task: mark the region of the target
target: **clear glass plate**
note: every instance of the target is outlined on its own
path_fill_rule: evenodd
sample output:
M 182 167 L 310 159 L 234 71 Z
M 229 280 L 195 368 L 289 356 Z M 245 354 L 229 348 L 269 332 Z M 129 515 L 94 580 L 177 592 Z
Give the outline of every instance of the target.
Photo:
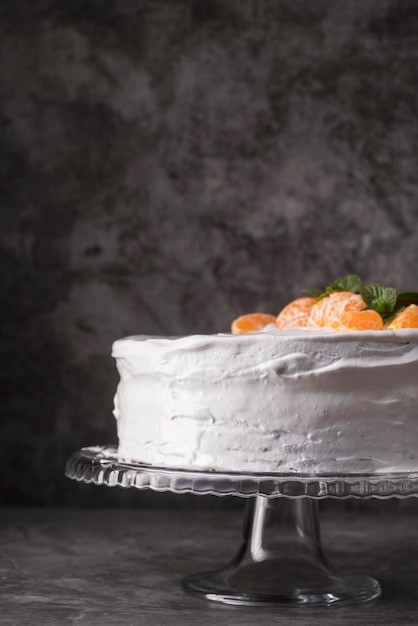
M 115 446 L 94 446 L 81 449 L 70 457 L 66 466 L 66 476 L 75 480 L 100 485 L 130 487 L 164 492 L 239 496 L 248 499 L 241 546 L 230 562 L 214 571 L 196 573 L 185 578 L 181 584 L 185 592 L 196 597 L 229 604 L 254 606 L 278 604 L 289 606 L 328 606 L 371 601 L 379 597 L 381 589 L 377 581 L 367 576 L 342 573 L 330 565 L 323 552 L 320 539 L 318 508 L 318 500 L 322 498 L 404 498 L 418 495 L 418 473 L 404 474 L 380 474 L 314 475 L 199 471 L 184 469 L 151 466 L 127 461 L 119 457 Z
M 203 471 L 153 466 L 127 461 L 119 457 L 115 446 L 94 446 L 84 448 L 72 455 L 66 465 L 66 476 L 72 479 L 98 485 L 129 487 L 177 493 L 209 494 L 221 496 L 233 495 L 246 498 L 260 496 L 272 498 L 283 496 L 292 498 L 299 497 L 324 498 L 389 498 L 393 497 L 404 498 L 418 495 L 418 473 L 400 474 L 366 474 L 326 475 L 319 476 L 299 474 L 246 473 Z

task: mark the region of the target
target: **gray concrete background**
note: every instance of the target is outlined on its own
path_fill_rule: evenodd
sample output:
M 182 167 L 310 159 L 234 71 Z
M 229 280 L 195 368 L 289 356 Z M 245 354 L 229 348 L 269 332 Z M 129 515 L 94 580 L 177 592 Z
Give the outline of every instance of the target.
M 129 334 L 181 334 L 226 331 L 233 317 L 255 309 L 275 313 L 304 287 L 322 286 L 341 274 L 352 272 L 402 288 L 418 289 L 418 152 L 418 4 L 413 0 L 122 0 L 116 1 L 3 0 L 0 7 L 1 101 L 0 201 L 1 387 L 0 461 L 2 501 L 9 504 L 127 503 L 132 501 L 161 502 L 161 496 L 82 487 L 63 478 L 63 466 L 69 453 L 84 445 L 115 442 L 116 433 L 111 410 L 117 376 L 109 353 L 113 339 Z M 178 507 L 179 496 L 163 501 Z

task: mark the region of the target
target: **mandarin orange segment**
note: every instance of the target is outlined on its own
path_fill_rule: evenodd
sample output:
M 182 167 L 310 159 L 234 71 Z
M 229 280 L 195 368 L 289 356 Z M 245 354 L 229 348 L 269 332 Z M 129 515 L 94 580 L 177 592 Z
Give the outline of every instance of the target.
M 339 291 L 331 294 L 321 299 L 312 306 L 308 322 L 308 326 L 322 328 L 329 327 L 332 320 L 340 318 L 343 313 L 347 311 L 359 311 L 367 306 L 361 295 L 348 291 Z
M 261 331 L 263 328 L 269 324 L 274 324 L 276 320 L 275 316 L 269 314 L 259 313 L 252 313 L 250 314 L 243 315 L 233 320 L 231 327 L 231 332 L 234 334 L 241 334 Z
M 278 329 L 288 329 L 304 327 L 308 326 L 308 322 L 311 310 L 313 306 L 317 301 L 317 298 L 311 297 L 302 297 L 294 300 L 285 306 L 278 315 L 275 322 Z
M 399 313 L 396 316 L 392 321 L 387 327 L 388 330 L 393 330 L 405 328 L 418 328 L 418 306 L 412 303 Z
M 383 321 L 381 316 L 375 310 L 349 310 L 344 312 L 338 317 L 333 318 L 329 323 L 329 328 L 336 331 L 369 330 L 383 330 Z

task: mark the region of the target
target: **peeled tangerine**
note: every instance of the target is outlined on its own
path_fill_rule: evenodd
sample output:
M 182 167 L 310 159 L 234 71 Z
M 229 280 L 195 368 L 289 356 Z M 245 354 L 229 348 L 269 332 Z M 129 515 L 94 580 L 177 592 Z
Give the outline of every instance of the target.
M 414 304 L 411 304 L 399 313 L 396 316 L 388 326 L 387 325 L 387 330 L 393 330 L 405 328 L 418 328 L 418 306 Z
M 383 330 L 383 321 L 380 315 L 375 310 L 361 310 L 359 311 L 345 311 L 337 318 L 335 318 L 329 322 L 329 328 L 338 331 L 363 330 Z
M 232 322 L 231 331 L 234 334 L 257 332 L 261 331 L 266 325 L 275 324 L 278 329 L 288 329 L 305 327 L 322 328 L 329 328 L 336 331 L 371 330 L 392 330 L 404 328 L 418 328 L 418 305 L 411 304 L 399 313 L 390 324 L 384 325 L 382 318 L 376 311 L 367 309 L 366 304 L 361 295 L 346 291 L 333 293 L 323 298 L 305 297 L 299 298 L 291 302 L 281 311 L 277 317 L 263 313 L 253 313 L 240 316 Z
M 301 297 L 291 302 L 284 307 L 275 320 L 276 327 L 280 329 L 288 329 L 304 327 L 308 326 L 308 322 L 312 307 L 318 301 L 317 298 L 311 297 Z
M 263 328 L 269 324 L 274 324 L 276 320 L 276 317 L 272 315 L 261 313 L 252 313 L 250 314 L 243 315 L 233 320 L 231 327 L 231 332 L 234 334 L 241 334 L 261 331 Z
M 331 328 L 331 322 L 335 320 L 341 320 L 341 316 L 348 311 L 360 311 L 367 306 L 361 295 L 353 293 L 349 291 L 339 291 L 331 294 L 319 300 L 312 307 L 308 322 L 309 327 Z

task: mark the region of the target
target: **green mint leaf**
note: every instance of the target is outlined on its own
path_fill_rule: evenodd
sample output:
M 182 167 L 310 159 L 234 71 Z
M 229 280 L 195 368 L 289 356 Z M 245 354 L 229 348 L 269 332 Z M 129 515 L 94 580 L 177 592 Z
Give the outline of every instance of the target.
M 304 289 L 303 291 L 319 299 L 321 299 L 333 293 L 340 291 L 349 291 L 357 294 L 361 292 L 362 282 L 360 278 L 356 275 L 352 274 L 348 274 L 335 280 L 332 284 L 327 286 L 324 290 L 310 289 Z
M 321 290 L 313 289 L 303 289 L 302 291 L 314 297 L 318 297 L 322 294 Z
M 414 304 L 418 305 L 418 292 L 398 292 L 397 296 L 396 305 L 396 309 L 397 309 L 401 307 L 403 308 L 410 305 L 410 304 Z
M 384 319 L 390 316 L 396 306 L 397 298 L 397 291 L 393 288 L 386 288 L 376 283 L 366 283 L 361 290 L 361 294 L 369 309 L 372 309 L 379 313 Z
M 358 275 L 352 274 L 348 274 L 338 279 L 331 285 L 326 288 L 327 294 L 339 291 L 349 291 L 355 293 L 360 293 L 362 286 L 362 282 Z

